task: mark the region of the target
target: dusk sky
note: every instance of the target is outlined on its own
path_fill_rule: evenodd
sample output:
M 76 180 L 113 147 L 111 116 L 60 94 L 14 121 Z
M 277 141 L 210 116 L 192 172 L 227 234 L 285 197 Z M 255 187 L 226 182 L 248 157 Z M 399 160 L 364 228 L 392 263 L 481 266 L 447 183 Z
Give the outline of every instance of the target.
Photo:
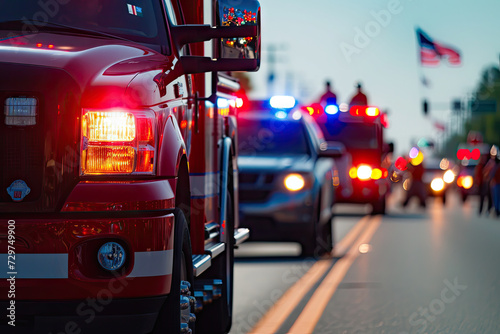
M 277 47 L 275 68 L 276 78 L 273 90 L 275 94 L 293 93 L 302 103 L 312 103 L 323 93 L 325 80 L 331 80 L 340 102 L 348 102 L 354 91 L 356 82 L 362 82 L 370 104 L 389 111 L 390 127 L 386 138 L 395 142 L 397 153 L 401 153 L 410 147 L 412 141 L 424 137 L 435 139 L 443 135 L 432 126 L 435 119 L 450 126 L 451 116 L 450 104 L 453 99 L 463 99 L 474 90 L 480 78 L 481 73 L 486 67 L 499 64 L 500 46 L 500 1 L 496 0 L 355 0 L 351 1 L 325 0 L 298 1 L 294 0 L 260 0 L 262 8 L 262 30 L 263 58 L 259 72 L 250 74 L 254 89 L 250 95 L 254 98 L 267 98 L 271 91 L 266 83 L 270 68 L 268 47 L 273 46 Z M 419 61 L 418 45 L 415 32 L 416 26 L 420 28 L 436 41 L 460 50 L 462 64 L 459 68 L 450 66 L 444 61 L 436 68 L 421 67 Z M 421 102 L 424 97 L 429 99 L 432 109 L 429 117 L 423 117 Z M 420 78 L 423 74 L 431 84 L 429 88 L 423 87 Z

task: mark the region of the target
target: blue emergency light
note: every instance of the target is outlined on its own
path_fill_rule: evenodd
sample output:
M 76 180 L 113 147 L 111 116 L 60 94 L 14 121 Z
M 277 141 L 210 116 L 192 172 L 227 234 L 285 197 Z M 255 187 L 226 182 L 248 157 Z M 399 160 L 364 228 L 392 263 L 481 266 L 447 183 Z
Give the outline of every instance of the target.
M 279 119 L 283 119 L 287 118 L 288 114 L 284 111 L 280 110 L 275 113 L 275 117 Z
M 326 114 L 330 115 L 334 115 L 338 113 L 339 111 L 339 106 L 335 104 L 326 105 L 326 106 L 324 110 Z

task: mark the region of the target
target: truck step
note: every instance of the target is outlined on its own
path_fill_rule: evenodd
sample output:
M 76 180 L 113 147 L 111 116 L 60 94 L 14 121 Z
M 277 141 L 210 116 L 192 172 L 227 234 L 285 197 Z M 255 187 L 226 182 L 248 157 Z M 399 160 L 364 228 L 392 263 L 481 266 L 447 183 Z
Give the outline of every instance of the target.
M 250 234 L 250 232 L 248 228 L 239 228 L 235 230 L 234 235 L 235 242 L 234 245 L 237 246 L 239 245 L 249 238 Z
M 197 277 L 211 266 L 211 262 L 212 256 L 209 254 L 201 254 L 199 255 L 194 255 L 192 256 L 193 268 L 193 273 L 195 277 Z

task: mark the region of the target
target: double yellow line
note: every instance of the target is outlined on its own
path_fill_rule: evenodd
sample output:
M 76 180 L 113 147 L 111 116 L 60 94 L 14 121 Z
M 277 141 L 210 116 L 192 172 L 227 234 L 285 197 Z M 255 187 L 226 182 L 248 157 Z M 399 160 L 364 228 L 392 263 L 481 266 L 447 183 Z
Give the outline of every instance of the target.
M 305 334 L 312 333 L 323 312 L 338 286 L 359 254 L 359 246 L 368 243 L 377 229 L 381 222 L 381 216 L 371 217 L 365 216 L 358 222 L 340 242 L 335 245 L 335 256 L 342 256 L 334 265 L 306 305 L 288 333 L 291 334 Z M 252 334 L 275 334 L 304 297 L 319 280 L 331 266 L 331 259 L 321 259 L 314 264 L 307 273 L 298 280 L 271 308 L 260 320 L 249 333 Z

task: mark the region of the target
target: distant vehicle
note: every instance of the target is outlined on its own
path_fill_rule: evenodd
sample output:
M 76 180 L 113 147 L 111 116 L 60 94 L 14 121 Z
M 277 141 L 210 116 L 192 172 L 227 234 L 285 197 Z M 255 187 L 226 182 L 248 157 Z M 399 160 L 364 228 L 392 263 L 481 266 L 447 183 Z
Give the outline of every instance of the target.
M 457 159 L 459 162 L 460 170 L 457 176 L 457 184 L 462 201 L 465 202 L 470 195 L 479 195 L 479 186 L 474 179 L 474 171 L 479 162 L 482 155 L 489 153 L 490 145 L 482 142 L 482 137 L 480 134 L 471 131 L 468 136 L 468 142 L 459 144 L 457 151 Z
M 331 224 L 332 208 L 334 201 L 335 163 L 333 158 L 339 155 L 339 150 L 327 148 L 322 133 L 313 118 L 299 110 L 294 110 L 295 102 L 291 97 L 272 98 L 270 103 L 266 101 L 252 101 L 251 106 L 238 114 L 238 149 L 240 225 L 251 229 L 250 240 L 257 241 L 282 241 L 297 242 L 302 245 L 302 256 L 312 256 L 331 251 L 333 245 Z
M 448 159 L 424 159 L 424 173 L 422 179 L 426 189 L 426 193 L 428 197 L 441 197 L 443 204 L 446 203 L 447 192 L 453 184 L 455 177 L 452 164 Z
M 339 169 L 340 184 L 336 191 L 336 203 L 372 204 L 372 214 L 386 214 L 386 199 L 390 192 L 391 184 L 388 178 L 388 170 L 390 163 L 389 154 L 393 152 L 393 143 L 384 143 L 384 130 L 387 125 L 387 115 L 381 112 L 377 107 L 367 106 L 353 106 L 349 108 L 347 105 L 327 105 L 324 109 L 310 110 L 316 119 L 327 141 L 331 142 L 342 143 L 345 148 L 346 154 L 336 159 Z

